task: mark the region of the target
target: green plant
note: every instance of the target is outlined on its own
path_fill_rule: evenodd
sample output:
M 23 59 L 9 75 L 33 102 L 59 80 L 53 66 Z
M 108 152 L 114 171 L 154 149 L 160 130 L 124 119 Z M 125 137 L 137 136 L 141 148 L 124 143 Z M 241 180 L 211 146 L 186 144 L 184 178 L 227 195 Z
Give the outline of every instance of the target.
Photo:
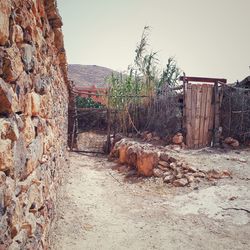
M 84 97 L 78 96 L 76 98 L 76 104 L 77 108 L 100 108 L 104 107 L 101 103 L 97 102 L 95 102 L 92 98 L 88 97 Z
M 168 60 L 168 62 L 165 69 L 163 71 L 159 82 L 158 89 L 162 89 L 161 88 L 166 86 L 170 87 L 174 87 L 178 84 L 178 80 L 182 72 L 178 66 L 176 60 L 172 57 L 171 56 Z
M 177 84 L 181 71 L 177 65 L 176 61 L 171 56 L 168 60 L 166 67 L 160 75 L 158 65 L 159 61 L 157 56 L 157 52 L 151 51 L 148 50 L 149 45 L 148 41 L 150 28 L 145 26 L 142 33 L 140 41 L 136 48 L 134 61 L 132 65 L 128 67 L 128 71 L 125 73 L 114 73 L 107 79 L 108 93 L 106 102 L 109 109 L 117 110 L 118 111 L 116 119 L 118 119 L 121 128 L 123 132 L 127 132 L 131 126 L 137 131 L 136 127 L 139 123 L 140 110 L 143 106 L 144 111 L 151 110 L 157 96 L 163 93 L 163 89 L 174 87 Z M 151 115 L 148 111 L 146 119 L 149 120 Z

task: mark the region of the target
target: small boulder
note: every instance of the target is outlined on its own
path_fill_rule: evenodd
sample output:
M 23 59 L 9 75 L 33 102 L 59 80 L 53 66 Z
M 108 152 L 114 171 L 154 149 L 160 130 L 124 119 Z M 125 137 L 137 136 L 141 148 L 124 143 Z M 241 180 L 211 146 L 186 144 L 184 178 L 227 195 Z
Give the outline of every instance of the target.
M 177 187 L 183 187 L 187 185 L 188 184 L 188 180 L 185 178 L 180 178 L 182 179 L 178 179 L 173 182 L 173 185 Z
M 176 163 L 173 162 L 169 164 L 169 167 L 173 170 L 175 170 L 177 166 L 176 167 Z
M 153 170 L 153 174 L 154 176 L 159 178 L 163 177 L 164 173 L 161 169 L 155 168 Z
M 40 106 L 41 102 L 40 99 L 40 95 L 39 95 L 34 92 L 31 95 L 31 101 L 32 109 L 31 107 L 32 111 L 32 116 L 37 116 L 39 114 L 40 110 Z
M 150 141 L 154 138 L 153 137 L 152 133 L 150 133 L 146 134 L 146 138 L 145 136 L 146 141 Z
M 0 78 L 0 113 L 8 113 L 15 112 L 17 108 L 18 104 L 18 100 L 16 95 L 13 90 L 11 86 Z
M 189 183 L 193 183 L 195 179 L 194 176 L 190 175 L 185 176 L 187 179 Z
M 239 145 L 239 141 L 231 137 L 227 137 L 224 141 L 224 144 L 231 146 L 233 148 L 238 148 L 240 144 Z
M 168 162 L 169 160 L 169 155 L 165 153 L 161 153 L 160 155 L 160 159 L 161 161 L 165 161 Z
M 34 63 L 33 54 L 34 50 L 32 46 L 28 44 L 23 44 L 22 47 L 22 59 L 24 66 L 24 68 L 26 72 L 30 72 L 33 68 L 34 67 Z
M 174 180 L 175 179 L 173 175 L 168 175 L 164 177 L 163 181 L 166 183 L 172 183 Z
M 144 151 L 140 152 L 137 156 L 137 159 L 136 166 L 139 174 L 149 177 L 153 175 L 153 170 L 158 164 L 158 157 L 157 153 L 156 153 L 152 151 L 148 150 L 149 151 Z
M 11 5 L 9 0 L 3 0 L 5 1 L 0 1 L 0 46 L 4 46 L 7 42 L 9 37 L 9 18 L 11 11 Z
M 184 140 L 182 133 L 178 133 L 172 138 L 172 142 L 175 144 L 180 145 L 183 143 L 183 138 Z
M 23 37 L 24 39 L 23 35 L 23 31 L 22 28 L 18 25 L 14 25 L 13 27 L 12 34 L 12 38 L 13 42 L 19 43 L 23 42 Z
M 176 179 L 180 179 L 183 178 L 183 174 L 181 173 L 177 173 L 176 177 L 175 175 Z
M 206 176 L 206 174 L 202 172 L 197 172 L 193 174 L 194 177 L 205 178 Z
M 13 166 L 13 154 L 12 145 L 12 141 L 8 139 L 4 140 L 3 141 L 0 137 L 0 171 L 4 171 L 12 172 Z
M 4 72 L 3 77 L 4 80 L 11 83 L 17 80 L 23 71 L 23 64 L 20 56 L 20 52 L 17 46 L 15 45 L 13 45 L 13 46 L 4 50 L 4 55 L 2 59 L 2 71 Z
M 162 139 L 158 136 L 154 136 L 153 139 L 154 140 L 156 141 L 160 141 Z
M 169 163 L 165 161 L 159 161 L 159 163 L 158 164 L 165 168 L 169 167 Z
M 157 168 L 158 168 L 165 172 L 166 170 L 167 172 L 168 168 L 163 166 L 159 164 L 158 164 Z

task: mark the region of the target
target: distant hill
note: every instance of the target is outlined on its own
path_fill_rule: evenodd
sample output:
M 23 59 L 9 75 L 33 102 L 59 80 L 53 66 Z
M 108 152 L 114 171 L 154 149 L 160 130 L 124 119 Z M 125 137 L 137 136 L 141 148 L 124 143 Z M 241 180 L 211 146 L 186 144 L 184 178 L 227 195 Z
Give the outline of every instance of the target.
M 73 64 L 69 64 L 68 66 L 68 70 L 69 78 L 74 81 L 75 85 L 78 86 L 86 87 L 95 85 L 97 87 L 105 87 L 105 78 L 109 76 L 113 72 L 115 72 L 113 70 L 108 68 L 95 65 L 87 65 Z

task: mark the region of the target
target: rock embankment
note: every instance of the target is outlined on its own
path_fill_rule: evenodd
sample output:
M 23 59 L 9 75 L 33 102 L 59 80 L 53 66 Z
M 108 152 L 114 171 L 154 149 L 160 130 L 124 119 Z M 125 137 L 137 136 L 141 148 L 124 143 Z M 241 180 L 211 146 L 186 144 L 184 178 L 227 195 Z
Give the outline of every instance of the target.
M 61 28 L 62 20 L 58 13 L 55 0 L 5 0 L 0 2 L 0 249 L 46 249 L 48 245 L 48 236 L 52 221 L 55 215 L 55 203 L 57 190 L 60 179 L 60 170 L 66 165 L 68 96 L 68 85 L 66 59 Z

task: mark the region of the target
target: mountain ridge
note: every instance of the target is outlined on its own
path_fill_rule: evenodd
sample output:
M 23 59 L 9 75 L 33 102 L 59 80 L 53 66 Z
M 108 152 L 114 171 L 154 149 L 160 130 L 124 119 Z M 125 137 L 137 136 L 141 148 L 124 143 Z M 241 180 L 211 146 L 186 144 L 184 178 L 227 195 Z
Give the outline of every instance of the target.
M 101 88 L 106 87 L 105 79 L 109 76 L 115 71 L 109 68 L 101 66 L 95 65 L 91 65 L 73 64 L 69 64 L 68 67 L 68 74 L 70 79 L 74 82 L 76 87 L 87 87 L 96 86 L 97 88 Z

